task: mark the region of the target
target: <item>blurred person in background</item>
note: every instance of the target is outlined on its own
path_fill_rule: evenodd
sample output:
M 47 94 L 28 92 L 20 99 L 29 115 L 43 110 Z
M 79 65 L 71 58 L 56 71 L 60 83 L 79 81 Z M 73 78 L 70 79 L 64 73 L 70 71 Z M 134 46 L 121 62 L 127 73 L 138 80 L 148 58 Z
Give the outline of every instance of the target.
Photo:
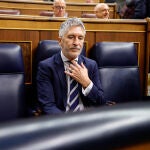
M 146 18 L 146 0 L 125 0 L 124 6 L 122 7 L 119 14 L 120 16 L 120 18 L 127 19 L 142 19 Z
M 53 17 L 67 17 L 68 15 L 66 12 L 66 4 L 65 0 L 54 0 L 53 6 L 52 6 L 54 14 Z
M 94 11 L 95 13 L 97 18 L 105 19 L 109 19 L 109 6 L 105 3 L 99 3 L 95 6 Z
M 125 1 L 127 0 L 116 0 L 117 8 L 117 12 L 120 16 L 120 12 L 124 5 L 125 5 Z

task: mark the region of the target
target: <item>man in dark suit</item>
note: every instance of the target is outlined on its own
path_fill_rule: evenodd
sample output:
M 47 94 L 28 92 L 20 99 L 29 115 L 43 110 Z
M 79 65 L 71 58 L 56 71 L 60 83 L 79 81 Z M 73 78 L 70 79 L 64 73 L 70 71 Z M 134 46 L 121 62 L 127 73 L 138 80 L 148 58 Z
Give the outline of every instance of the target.
M 121 18 L 128 19 L 142 19 L 146 18 L 146 0 L 126 0 L 125 3 L 125 4 L 122 8 L 120 12 L 120 14 Z
M 40 62 L 39 64 L 37 78 L 38 95 L 38 99 L 40 103 L 45 114 L 55 114 L 72 111 L 79 111 L 84 110 L 88 107 L 94 106 L 98 106 L 104 103 L 103 98 L 103 91 L 102 89 L 97 65 L 95 61 L 85 57 L 80 54 L 82 50 L 85 36 L 86 33 L 85 28 L 81 20 L 77 18 L 70 18 L 61 24 L 59 31 L 59 44 L 61 48 L 61 52 L 54 55 L 52 57 Z M 71 110 L 72 105 L 70 101 L 71 94 L 70 87 L 70 78 L 75 80 L 77 82 L 78 96 L 78 104 L 76 105 L 74 110 Z

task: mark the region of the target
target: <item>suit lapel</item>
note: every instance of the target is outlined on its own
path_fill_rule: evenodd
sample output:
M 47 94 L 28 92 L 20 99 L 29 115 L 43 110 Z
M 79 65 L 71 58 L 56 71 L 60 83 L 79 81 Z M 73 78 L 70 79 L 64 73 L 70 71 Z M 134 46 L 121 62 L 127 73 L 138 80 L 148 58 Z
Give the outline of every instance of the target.
M 56 54 L 55 60 L 56 70 L 58 75 L 58 79 L 60 82 L 60 84 L 62 88 L 61 87 L 63 95 L 64 106 L 66 106 L 67 94 L 67 87 L 66 76 L 64 72 L 64 65 L 62 60 L 61 57 L 60 52 L 57 56 Z
M 77 63 L 81 65 L 82 61 L 84 65 L 85 64 L 84 57 L 83 59 L 81 55 L 79 55 L 78 61 L 79 62 Z M 81 95 L 82 93 L 82 88 L 81 84 L 79 84 L 79 88 L 78 86 L 80 93 Z

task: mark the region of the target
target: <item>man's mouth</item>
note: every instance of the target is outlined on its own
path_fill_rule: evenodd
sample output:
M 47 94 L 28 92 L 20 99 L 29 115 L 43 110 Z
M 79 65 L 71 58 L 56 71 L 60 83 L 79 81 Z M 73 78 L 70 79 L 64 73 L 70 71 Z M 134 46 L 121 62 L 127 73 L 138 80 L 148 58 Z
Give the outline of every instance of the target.
M 69 49 L 73 50 L 80 50 L 80 48 L 76 47 L 73 47 Z

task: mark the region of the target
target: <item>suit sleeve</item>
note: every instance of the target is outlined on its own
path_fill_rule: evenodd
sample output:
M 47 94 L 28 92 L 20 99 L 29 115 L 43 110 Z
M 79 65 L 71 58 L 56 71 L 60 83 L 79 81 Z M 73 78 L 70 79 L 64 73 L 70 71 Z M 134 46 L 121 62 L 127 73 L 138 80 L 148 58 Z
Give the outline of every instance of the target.
M 92 67 L 88 69 L 89 71 L 89 76 L 93 83 L 93 86 L 91 90 L 87 96 L 85 97 L 88 99 L 89 103 L 94 103 L 92 104 L 98 105 L 105 104 L 104 100 L 103 91 L 101 83 L 100 78 L 98 67 L 95 61 L 94 60 Z
M 145 0 L 138 0 L 135 2 L 135 6 L 134 13 L 135 11 L 133 19 L 144 19 L 146 16 L 146 7 Z

